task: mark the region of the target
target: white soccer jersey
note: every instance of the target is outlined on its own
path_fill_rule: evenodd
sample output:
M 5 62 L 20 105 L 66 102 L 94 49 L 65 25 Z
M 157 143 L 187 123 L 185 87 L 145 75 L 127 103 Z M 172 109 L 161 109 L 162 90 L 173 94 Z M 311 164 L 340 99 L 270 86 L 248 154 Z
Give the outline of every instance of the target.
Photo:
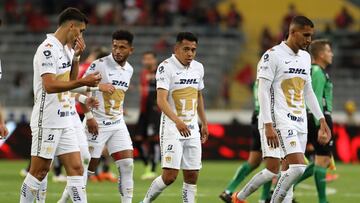
M 60 41 L 51 34 L 47 34 L 47 38 L 38 48 L 33 59 L 34 77 L 33 83 L 34 97 L 34 105 L 31 118 L 31 127 L 54 128 L 65 128 L 73 126 L 72 121 L 69 117 L 71 115 L 70 94 L 68 91 L 60 93 L 56 93 L 48 94 L 44 89 L 41 76 L 46 73 L 55 74 L 57 80 L 69 81 L 70 73 L 72 62 Z
M 97 60 L 92 63 L 87 71 L 84 76 L 99 71 L 102 77 L 100 83 L 110 83 L 117 89 L 113 94 L 105 93 L 99 91 L 95 91 L 94 93 L 100 104 L 98 109 L 93 109 L 94 116 L 97 122 L 98 122 L 99 128 L 103 128 L 103 130 L 112 130 L 117 128 L 121 125 L 119 125 L 123 119 L 123 106 L 125 95 L 125 93 L 128 89 L 133 72 L 133 68 L 127 61 L 123 67 L 118 64 L 113 58 L 112 54 Z
M 158 68 L 156 73 L 157 87 L 158 88 L 164 89 L 169 91 L 168 101 L 172 109 L 179 118 L 184 121 L 190 130 L 192 135 L 187 138 L 192 138 L 200 136 L 199 131 L 197 111 L 198 99 L 198 91 L 204 89 L 203 75 L 204 77 L 204 69 L 202 64 L 194 60 L 191 63 L 189 67 L 186 67 L 179 62 L 175 55 L 172 56 L 161 63 Z M 165 138 L 186 139 L 185 137 L 181 136 L 174 122 L 163 113 L 162 114 L 160 124 L 161 125 L 160 136 L 165 136 Z
M 70 113 L 72 121 L 72 123 L 74 127 L 78 127 L 83 125 L 78 114 L 76 110 L 76 101 L 75 97 L 76 93 L 70 93 Z M 64 46 L 64 48 L 71 62 L 72 62 L 73 58 L 75 52 L 74 49 L 67 47 L 69 46 Z
M 263 78 L 272 81 L 271 94 L 271 110 L 273 122 L 275 123 L 277 129 L 287 129 L 291 128 L 303 133 L 307 133 L 307 124 L 306 109 L 304 95 L 304 88 L 306 83 L 311 83 L 310 68 L 311 70 L 311 57 L 306 51 L 300 50 L 296 53 L 289 47 L 288 47 L 284 41 L 282 43 L 268 50 L 263 56 L 258 64 L 257 78 Z M 260 106 L 259 128 L 263 128 L 263 123 L 261 120 L 261 108 Z

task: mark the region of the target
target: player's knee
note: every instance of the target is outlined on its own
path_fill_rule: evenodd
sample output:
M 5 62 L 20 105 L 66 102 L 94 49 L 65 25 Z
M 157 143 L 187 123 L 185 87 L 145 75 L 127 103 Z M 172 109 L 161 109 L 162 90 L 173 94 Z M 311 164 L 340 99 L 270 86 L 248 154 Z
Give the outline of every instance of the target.
M 31 168 L 29 172 L 31 172 L 29 173 L 37 179 L 37 180 L 42 181 L 46 176 L 49 171 L 49 167 L 47 166 L 43 166 L 39 168 Z
M 177 177 L 177 175 L 173 174 L 170 175 L 162 176 L 163 180 L 166 185 L 169 185 L 173 183 L 173 181 L 174 183 Z
M 71 166 L 70 171 L 71 169 L 70 173 L 67 174 L 71 176 L 73 175 L 77 175 L 82 176 L 84 172 L 84 168 L 83 168 L 82 164 L 78 163 L 80 164 L 75 164 Z

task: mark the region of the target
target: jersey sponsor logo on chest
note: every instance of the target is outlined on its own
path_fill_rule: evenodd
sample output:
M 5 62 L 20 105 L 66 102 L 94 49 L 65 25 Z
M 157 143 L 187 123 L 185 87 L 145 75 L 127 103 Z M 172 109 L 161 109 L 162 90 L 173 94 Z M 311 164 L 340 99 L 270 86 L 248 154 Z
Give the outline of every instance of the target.
M 198 82 L 198 79 L 194 78 L 196 79 L 181 79 L 180 77 L 179 81 L 176 81 L 175 84 L 198 84 L 199 80 Z
M 284 73 L 293 74 L 298 74 L 307 75 L 307 72 L 306 74 L 305 69 L 299 68 L 290 68 L 286 71 L 284 71 Z
M 127 87 L 128 87 L 128 83 L 123 81 L 116 80 L 112 80 L 112 85 L 116 86 Z

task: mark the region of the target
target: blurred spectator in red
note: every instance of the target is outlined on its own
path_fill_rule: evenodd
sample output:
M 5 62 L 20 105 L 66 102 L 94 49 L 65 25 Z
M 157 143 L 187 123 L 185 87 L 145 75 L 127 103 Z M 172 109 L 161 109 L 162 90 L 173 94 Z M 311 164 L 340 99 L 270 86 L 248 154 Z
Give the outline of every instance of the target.
M 266 51 L 275 45 L 276 43 L 275 37 L 272 34 L 269 28 L 268 27 L 264 27 L 261 35 L 260 44 L 260 56 L 262 56 L 265 51 Z
M 346 7 L 343 7 L 339 14 L 336 16 L 335 20 L 335 24 L 338 29 L 348 29 L 354 22 L 353 18 L 349 12 L 348 11 Z
M 281 32 L 280 40 L 284 40 L 285 36 L 286 36 L 289 29 L 289 26 L 292 20 L 295 16 L 300 15 L 296 10 L 296 8 L 294 4 L 289 4 L 288 9 L 288 10 L 287 14 L 283 17 L 282 21 Z
M 241 14 L 236 10 L 236 8 L 235 4 L 231 4 L 230 7 L 230 9 L 226 17 L 226 25 L 231 28 L 241 28 L 243 22 L 243 18 Z
M 159 39 L 156 43 L 155 41 L 154 47 L 154 51 L 157 53 L 161 53 L 160 54 L 167 52 L 171 47 L 171 43 L 169 41 L 169 35 L 168 33 L 164 33 L 162 36 L 161 35 Z
M 30 2 L 26 2 L 24 5 L 24 15 L 26 18 L 26 24 L 30 32 L 43 32 L 47 30 L 50 25 L 48 18 L 43 14 L 41 9 L 38 7 L 33 7 L 33 4 Z
M 188 16 L 188 15 L 193 8 L 194 7 L 193 5 L 194 1 L 192 0 L 179 0 L 178 2 L 178 6 L 180 14 L 184 16 Z
M 206 12 L 206 16 L 208 25 L 213 26 L 218 26 L 220 22 L 221 18 L 216 6 L 217 5 L 213 5 L 213 6 L 207 8 Z
M 7 24 L 9 24 L 18 23 L 20 20 L 19 10 L 19 6 L 16 0 L 6 0 L 5 5 L 4 3 L 5 16 L 5 20 Z

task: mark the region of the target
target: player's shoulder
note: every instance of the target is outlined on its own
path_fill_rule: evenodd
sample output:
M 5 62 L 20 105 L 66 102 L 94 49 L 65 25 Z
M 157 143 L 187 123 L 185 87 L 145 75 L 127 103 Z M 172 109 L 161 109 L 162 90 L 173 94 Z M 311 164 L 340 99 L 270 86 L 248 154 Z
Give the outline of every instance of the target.
M 194 60 L 191 62 L 191 66 L 192 66 L 197 69 L 203 69 L 204 68 L 202 63 L 196 60 Z
M 266 63 L 267 62 L 271 60 L 273 61 L 278 59 L 277 58 L 281 55 L 281 48 L 280 50 L 279 45 L 277 45 L 271 48 L 266 51 L 265 52 L 262 56 L 260 62 Z
M 166 59 L 159 64 L 158 67 L 157 72 L 161 74 L 166 71 L 167 72 L 173 71 L 175 68 L 176 67 L 175 64 L 172 63 L 171 58 L 167 58 L 169 59 Z
M 46 57 L 49 57 L 53 55 L 58 55 L 59 53 L 58 49 L 56 49 L 56 44 L 49 39 L 48 38 L 44 40 L 38 47 L 36 54 L 42 54 Z
M 134 69 L 132 65 L 127 61 L 125 65 L 125 70 L 129 72 L 133 73 Z
M 299 55 L 306 60 L 311 60 L 311 56 L 310 55 L 307 51 L 303 50 L 299 50 Z

